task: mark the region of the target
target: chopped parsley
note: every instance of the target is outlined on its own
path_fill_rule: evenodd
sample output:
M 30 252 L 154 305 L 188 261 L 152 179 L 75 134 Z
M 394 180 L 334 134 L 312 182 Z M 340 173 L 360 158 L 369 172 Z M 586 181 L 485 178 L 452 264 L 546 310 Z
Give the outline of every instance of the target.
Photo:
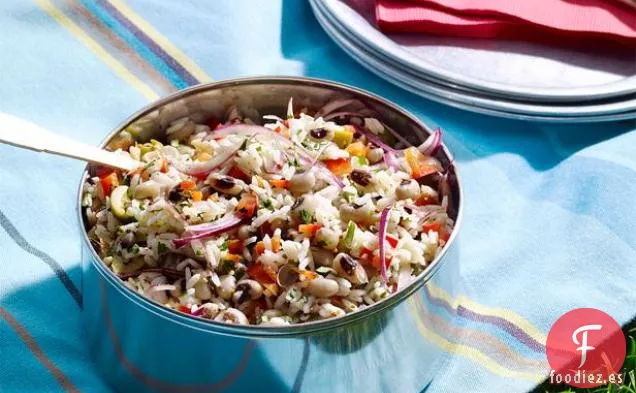
M 164 254 L 165 253 L 169 250 L 168 246 L 164 243 L 162 242 L 158 242 L 157 245 L 158 249 L 158 253 L 160 254 Z
M 233 261 L 227 259 L 223 259 L 220 263 L 218 270 L 221 275 L 226 275 L 230 273 L 234 268 L 235 264 Z
M 131 252 L 134 254 L 138 254 L 140 250 L 140 247 L 136 244 L 134 244 L 131 248 Z
M 357 196 L 356 194 L 348 192 L 343 192 L 342 194 L 347 203 L 353 203 Z
M 300 221 L 304 224 L 308 224 L 312 222 L 313 221 L 313 217 L 311 213 L 309 211 L 305 210 L 301 210 L 299 213 Z
M 239 268 L 235 270 L 235 274 L 234 275 L 237 280 L 239 280 L 245 275 L 246 271 L 245 269 Z
M 260 145 L 256 147 L 256 151 L 258 152 L 262 152 L 262 145 L 261 147 Z
M 367 158 L 363 156 L 359 156 L 357 157 L 358 163 L 359 165 L 364 166 L 369 164 L 369 162 Z
M 229 239 L 226 239 L 219 247 L 220 252 L 221 251 L 225 251 L 228 250 L 229 244 Z
M 248 141 L 247 142 L 247 138 L 246 138 L 241 145 L 239 149 L 243 151 L 246 149 Z
M 327 246 L 327 242 L 325 240 L 321 240 L 317 242 L 317 246 L 321 247 L 325 247 Z
M 272 203 L 270 199 L 264 199 L 266 200 L 261 200 L 260 205 L 260 207 L 266 209 L 271 210 L 273 211 L 274 209 Z

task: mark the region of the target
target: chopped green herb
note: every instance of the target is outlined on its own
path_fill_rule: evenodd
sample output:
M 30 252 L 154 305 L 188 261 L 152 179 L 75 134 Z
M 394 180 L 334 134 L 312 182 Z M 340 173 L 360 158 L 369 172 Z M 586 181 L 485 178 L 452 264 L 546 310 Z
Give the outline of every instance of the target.
M 308 224 L 312 222 L 313 221 L 313 217 L 311 213 L 309 211 L 305 210 L 301 210 L 299 213 L 300 221 L 304 224 Z
M 327 242 L 325 240 L 321 240 L 317 242 L 317 246 L 321 247 L 325 247 L 327 246 Z
M 356 194 L 348 192 L 343 192 L 342 194 L 347 203 L 353 203 L 357 196 Z
M 246 149 L 248 141 L 247 140 L 246 138 L 241 145 L 239 149 L 243 151 Z
M 154 164 L 155 160 L 153 160 L 151 161 L 142 167 L 142 170 L 146 170 L 148 169 Z
M 136 244 L 134 244 L 131 249 L 131 252 L 134 254 L 138 254 L 140 250 L 140 247 Z
M 274 209 L 272 203 L 270 199 L 260 200 L 260 207 L 266 209 L 271 210 L 273 211 Z
M 296 300 L 297 300 L 298 296 L 298 292 L 296 288 L 291 288 L 287 295 L 286 295 L 285 299 L 289 302 Z
M 227 239 L 220 245 L 219 250 L 224 251 L 228 250 L 229 244 L 229 239 Z
M 160 254 L 164 254 L 165 253 L 169 250 L 168 246 L 164 243 L 162 242 L 158 242 L 157 245 L 158 249 L 158 253 Z
M 256 147 L 256 151 L 258 152 L 262 152 L 262 145 L 261 147 L 260 145 Z
M 234 268 L 235 265 L 233 261 L 227 259 L 223 259 L 220 263 L 218 270 L 218 272 L 222 275 L 226 275 L 230 273 Z
M 358 156 L 357 158 L 358 160 L 358 164 L 362 166 L 368 165 L 369 163 L 368 159 L 366 157 L 362 156 Z
M 246 271 L 244 270 L 246 269 L 239 268 L 237 270 L 236 268 L 234 275 L 237 280 L 240 280 L 244 275 Z

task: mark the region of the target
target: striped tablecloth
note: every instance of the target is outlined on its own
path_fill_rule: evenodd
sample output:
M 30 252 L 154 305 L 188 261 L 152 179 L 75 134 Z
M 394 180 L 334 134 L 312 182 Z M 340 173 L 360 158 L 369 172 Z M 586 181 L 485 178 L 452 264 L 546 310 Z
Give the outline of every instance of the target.
M 444 128 L 446 141 L 455 154 L 465 186 L 465 220 L 460 239 L 461 267 L 460 297 L 455 302 L 442 292 L 432 295 L 439 300 L 429 312 L 444 329 L 433 331 L 423 324 L 418 332 L 448 354 L 427 392 L 466 391 L 525 391 L 538 384 L 546 375 L 545 345 L 548 328 L 563 313 L 577 307 L 594 307 L 606 311 L 622 324 L 634 317 L 636 262 L 636 124 L 632 122 L 587 125 L 553 126 L 478 116 L 432 103 L 385 83 L 362 69 L 325 36 L 304 0 L 153 1 L 149 0 L 2 0 L 0 7 L 0 66 L 3 76 L 0 86 L 0 111 L 26 118 L 62 134 L 95 144 L 125 117 L 156 98 L 200 82 L 252 75 L 304 75 L 336 80 L 370 90 L 398 103 L 430 124 Z M 74 213 L 76 191 L 83 164 L 0 145 L 0 392 L 97 392 L 110 390 L 91 364 L 82 336 L 78 228 Z M 307 367 L 321 367 L 308 356 Z M 295 386 L 299 391 L 312 391 L 311 386 Z

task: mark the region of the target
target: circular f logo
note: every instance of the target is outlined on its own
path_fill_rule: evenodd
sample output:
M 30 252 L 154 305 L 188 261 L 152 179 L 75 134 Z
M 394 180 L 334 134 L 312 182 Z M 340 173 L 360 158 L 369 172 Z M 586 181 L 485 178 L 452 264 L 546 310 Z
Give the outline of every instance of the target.
M 578 367 L 579 369 L 585 364 L 587 351 L 590 350 L 594 350 L 595 348 L 587 345 L 588 340 L 587 339 L 588 330 L 600 330 L 602 327 L 602 325 L 585 325 L 575 330 L 572 336 L 572 339 L 575 344 L 580 344 L 582 345 L 576 349 L 581 352 L 581 362 Z M 581 343 L 577 340 L 577 334 L 582 332 L 582 339 Z
M 603 385 L 614 380 L 624 361 L 626 353 L 626 343 L 624 335 L 618 323 L 607 314 L 599 310 L 590 308 L 581 308 L 566 313 L 555 322 L 550 331 L 547 338 L 546 349 L 547 358 L 552 370 L 550 377 L 551 381 L 556 380 L 559 384 L 564 382 L 577 387 L 594 387 Z

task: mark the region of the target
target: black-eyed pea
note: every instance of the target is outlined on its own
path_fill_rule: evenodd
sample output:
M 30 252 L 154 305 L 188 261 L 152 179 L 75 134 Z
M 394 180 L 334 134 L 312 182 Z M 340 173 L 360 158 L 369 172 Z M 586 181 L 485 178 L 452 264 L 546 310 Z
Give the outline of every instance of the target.
M 338 274 L 348 279 L 351 283 L 356 284 L 364 284 L 368 282 L 368 277 L 366 272 L 363 266 L 349 255 L 345 253 L 341 253 L 336 256 L 333 262 L 333 267 Z
M 230 299 L 234 293 L 236 289 L 236 278 L 232 275 L 225 275 L 220 278 L 221 284 L 217 289 L 217 291 L 220 297 L 226 300 Z
M 229 308 L 221 312 L 213 320 L 223 322 L 227 323 L 245 325 L 249 324 L 249 321 L 245 314 L 239 310 L 234 308 Z
M 312 190 L 315 185 L 316 181 L 315 174 L 309 170 L 302 173 L 298 173 L 292 176 L 289 182 L 289 189 L 293 194 L 298 195 L 303 194 Z
M 321 277 L 319 277 L 310 281 L 308 286 L 308 290 L 310 294 L 319 298 L 327 298 L 335 295 L 339 290 L 339 286 L 337 282 L 333 280 Z

